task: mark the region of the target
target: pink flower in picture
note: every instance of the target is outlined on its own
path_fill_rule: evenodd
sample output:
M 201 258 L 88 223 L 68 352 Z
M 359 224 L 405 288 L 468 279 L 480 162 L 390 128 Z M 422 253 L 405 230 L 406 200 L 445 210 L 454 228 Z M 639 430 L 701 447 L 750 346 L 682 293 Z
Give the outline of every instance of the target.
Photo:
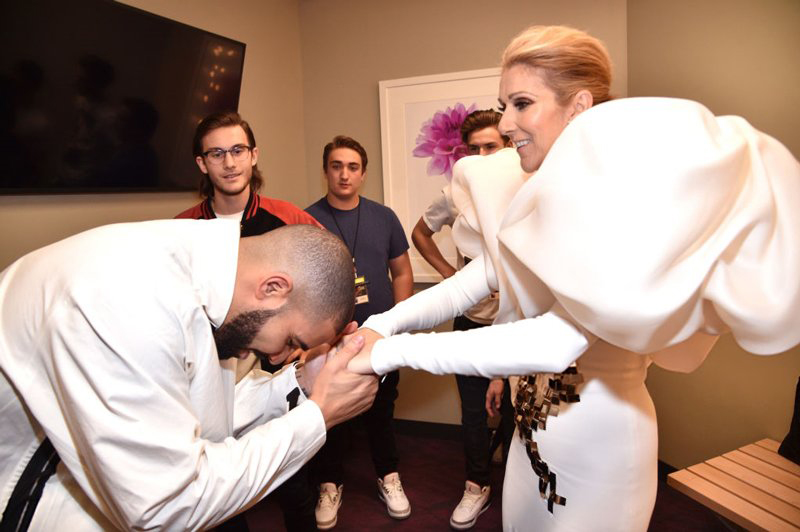
M 462 103 L 458 103 L 452 107 L 448 107 L 443 111 L 437 111 L 432 118 L 423 123 L 416 141 L 416 146 L 412 152 L 415 157 L 430 157 L 427 167 L 428 176 L 439 175 L 445 175 L 449 181 L 452 176 L 452 168 L 456 161 L 466 155 L 466 148 L 462 143 L 460 128 L 466 116 L 475 110 L 477 104 L 473 104 L 467 109 Z

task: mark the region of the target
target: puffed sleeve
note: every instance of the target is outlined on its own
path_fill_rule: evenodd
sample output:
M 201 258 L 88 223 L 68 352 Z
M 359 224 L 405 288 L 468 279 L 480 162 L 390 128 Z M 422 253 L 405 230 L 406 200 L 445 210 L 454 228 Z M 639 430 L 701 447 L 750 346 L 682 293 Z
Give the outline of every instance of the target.
M 761 355 L 782 352 L 800 341 L 800 164 L 784 146 L 737 116 L 715 117 L 702 105 L 682 99 L 638 98 L 604 103 L 578 116 L 559 137 L 534 178 L 525 183 L 508 207 L 498 231 L 499 244 L 496 255 L 504 271 L 525 272 L 546 286 L 574 321 L 607 342 L 641 353 L 663 351 L 703 333 L 714 335 L 730 331 L 742 348 Z M 689 357 L 692 350 L 676 350 Z

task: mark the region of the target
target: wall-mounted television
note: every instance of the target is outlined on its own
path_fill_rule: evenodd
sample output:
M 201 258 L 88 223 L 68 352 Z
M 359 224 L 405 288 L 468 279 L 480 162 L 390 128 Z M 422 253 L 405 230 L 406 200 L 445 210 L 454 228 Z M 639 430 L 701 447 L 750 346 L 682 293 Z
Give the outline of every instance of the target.
M 30 0 L 5 3 L 0 31 L 0 194 L 131 192 L 196 189 L 201 177 L 192 156 L 191 141 L 196 125 L 207 113 L 238 108 L 245 44 L 109 0 Z

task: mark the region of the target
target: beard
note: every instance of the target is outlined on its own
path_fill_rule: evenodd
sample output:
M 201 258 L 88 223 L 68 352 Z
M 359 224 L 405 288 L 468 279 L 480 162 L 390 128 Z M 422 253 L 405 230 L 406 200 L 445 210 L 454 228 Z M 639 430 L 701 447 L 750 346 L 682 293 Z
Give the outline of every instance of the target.
M 241 313 L 228 323 L 224 324 L 214 331 L 213 334 L 218 354 L 220 360 L 237 357 L 243 352 L 249 350 L 255 337 L 267 321 L 282 310 L 275 309 L 248 311 Z

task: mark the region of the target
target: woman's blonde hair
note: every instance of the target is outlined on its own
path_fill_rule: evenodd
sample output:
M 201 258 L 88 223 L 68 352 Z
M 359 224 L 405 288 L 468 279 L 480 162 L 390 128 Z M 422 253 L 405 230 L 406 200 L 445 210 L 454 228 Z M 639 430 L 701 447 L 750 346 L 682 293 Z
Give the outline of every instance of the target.
M 610 57 L 603 43 L 599 40 L 580 30 L 564 26 L 532 26 L 515 37 L 503 52 L 501 69 L 505 70 L 516 65 L 523 65 L 540 70 L 546 83 L 555 93 L 560 104 L 564 104 L 581 90 L 586 89 L 592 94 L 595 105 L 612 99 L 610 89 L 612 73 Z

